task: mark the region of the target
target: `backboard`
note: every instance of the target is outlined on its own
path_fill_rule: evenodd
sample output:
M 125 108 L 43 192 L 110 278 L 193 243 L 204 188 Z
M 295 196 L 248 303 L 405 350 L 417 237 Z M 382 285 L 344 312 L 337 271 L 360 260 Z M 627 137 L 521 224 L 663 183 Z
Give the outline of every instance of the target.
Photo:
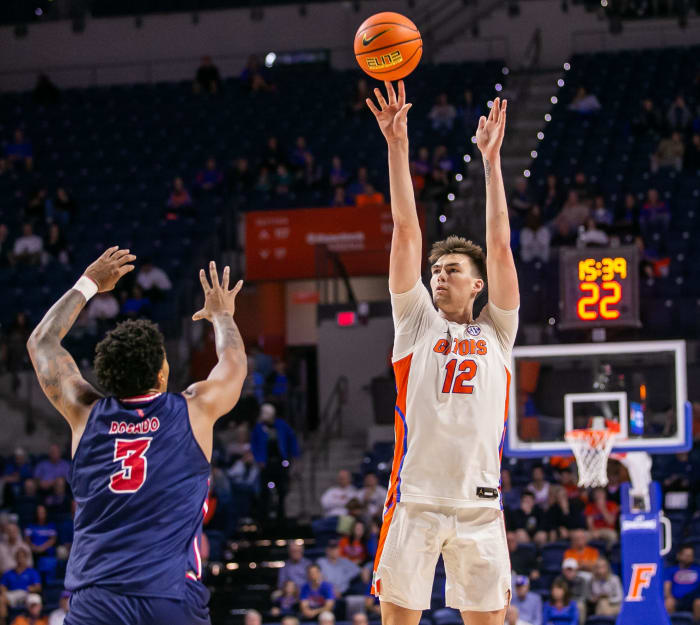
M 620 435 L 615 440 L 613 452 L 646 451 L 650 453 L 674 453 L 690 449 L 692 442 L 691 413 L 687 398 L 685 341 L 644 341 L 637 342 L 576 344 L 516 347 L 513 351 L 509 412 L 504 454 L 513 457 L 539 457 L 557 455 L 571 455 L 571 450 L 565 439 L 565 433 L 571 430 L 589 427 L 596 416 L 619 423 Z

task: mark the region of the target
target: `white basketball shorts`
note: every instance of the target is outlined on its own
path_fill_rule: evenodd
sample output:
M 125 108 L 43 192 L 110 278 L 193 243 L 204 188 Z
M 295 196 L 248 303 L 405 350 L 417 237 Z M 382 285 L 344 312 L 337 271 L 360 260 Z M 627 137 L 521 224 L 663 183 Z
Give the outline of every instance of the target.
M 446 574 L 446 605 L 462 611 L 497 611 L 507 606 L 511 587 L 511 570 L 502 511 L 492 508 L 481 507 L 461 508 L 399 502 L 393 511 L 389 510 L 385 515 L 374 570 L 373 591 L 380 599 L 408 609 L 419 610 L 429 609 L 436 566 L 439 555 L 443 556 Z

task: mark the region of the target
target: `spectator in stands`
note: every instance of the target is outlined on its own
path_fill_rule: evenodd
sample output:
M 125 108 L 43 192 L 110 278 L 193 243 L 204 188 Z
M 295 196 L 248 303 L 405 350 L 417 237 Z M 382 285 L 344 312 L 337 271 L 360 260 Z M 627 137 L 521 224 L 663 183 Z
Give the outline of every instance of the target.
M 387 494 L 387 489 L 380 485 L 376 473 L 368 472 L 364 478 L 363 488 L 359 490 L 358 498 L 364 505 L 368 516 L 373 518 L 381 514 L 383 509 Z
M 639 112 L 632 122 L 632 127 L 635 133 L 639 135 L 650 134 L 656 136 L 660 135 L 664 131 L 665 123 L 662 114 L 655 106 L 653 100 L 649 98 L 646 98 L 641 101 Z
M 361 114 L 365 112 L 366 108 L 366 100 L 370 95 L 370 94 L 366 78 L 360 78 L 355 85 L 352 97 L 348 105 L 348 112 L 351 114 Z
M 563 193 L 557 177 L 553 174 L 548 174 L 546 178 L 546 186 L 540 200 L 543 215 L 545 219 L 550 219 L 559 212 L 564 200 Z
M 640 227 L 646 243 L 650 242 L 652 234 L 657 232 L 662 233 L 666 233 L 669 229 L 671 217 L 671 213 L 669 205 L 662 199 L 656 189 L 652 188 L 647 191 L 647 198 L 641 209 L 639 219 Z
M 588 217 L 583 225 L 579 227 L 577 242 L 577 247 L 583 248 L 588 247 L 603 247 L 609 245 L 609 238 L 606 232 L 598 227 L 595 220 L 591 217 Z
M 599 194 L 595 196 L 593 202 L 592 217 L 597 225 L 608 227 L 612 226 L 614 218 L 613 212 L 606 206 L 605 196 Z
M 228 471 L 228 475 L 231 481 L 231 486 L 239 490 L 242 490 L 256 496 L 259 492 L 260 486 L 260 470 L 251 450 L 246 450 L 243 454 L 233 465 Z
M 120 313 L 122 318 L 133 319 L 143 317 L 149 318 L 151 311 L 151 300 L 145 296 L 141 287 L 136 283 L 129 294 L 125 291 L 122 292 L 122 303 Z
M 318 625 L 334 625 L 335 621 L 335 617 L 332 611 L 324 611 L 319 614 L 318 619 Z
M 525 575 L 517 575 L 514 580 L 515 591 L 511 599 L 511 604 L 518 609 L 520 617 L 522 620 L 533 625 L 542 625 L 542 600 L 539 595 L 530 591 L 530 579 Z
M 158 300 L 163 298 L 165 292 L 172 289 L 172 283 L 164 270 L 154 265 L 152 260 L 146 256 L 143 260 L 136 279 L 136 283 L 143 291 L 145 296 L 151 300 Z
M 306 138 L 303 136 L 298 136 L 296 140 L 294 149 L 290 152 L 289 163 L 294 169 L 301 170 L 305 167 L 308 156 L 313 156 L 313 155 L 308 147 Z
M 361 574 L 361 570 L 359 566 L 346 558 L 340 555 L 339 541 L 333 539 L 328 542 L 325 552 L 327 554 L 317 560 L 317 564 L 320 568 L 323 575 L 323 579 L 332 585 L 336 598 L 342 597 L 347 591 L 350 585 L 351 581 Z
M 307 153 L 305 157 L 304 165 L 302 167 L 297 173 L 296 182 L 302 189 L 315 190 L 320 188 L 324 179 L 322 167 L 317 163 L 313 154 Z
M 350 472 L 346 470 L 342 470 L 338 472 L 337 481 L 337 485 L 331 487 L 324 492 L 321 498 L 321 506 L 323 510 L 324 516 L 340 516 L 347 513 L 346 506 L 351 499 L 358 498 L 359 494 L 357 490 L 352 484 L 352 478 Z
M 328 186 L 333 188 L 346 185 L 349 179 L 348 173 L 343 167 L 341 158 L 336 155 L 331 158 L 331 165 L 328 178 Z
M 602 107 L 596 95 L 588 93 L 585 87 L 579 86 L 571 103 L 569 104 L 568 109 L 582 114 L 590 114 L 599 111 Z
M 549 492 L 550 486 L 549 482 L 545 479 L 545 475 L 543 467 L 539 466 L 535 466 L 532 470 L 531 477 L 532 481 L 526 487 L 528 491 L 532 492 L 535 498 L 535 504 L 542 508 L 546 508 L 549 500 Z
M 355 564 L 360 565 L 364 563 L 367 559 L 367 529 L 364 522 L 360 520 L 355 520 L 353 524 L 351 534 L 341 537 L 338 545 L 340 557 L 345 558 Z
M 275 191 L 277 195 L 286 195 L 289 193 L 293 180 L 292 176 L 284 163 L 279 163 L 277 166 L 274 181 Z
M 61 457 L 60 447 L 56 443 L 49 445 L 48 454 L 48 458 L 38 463 L 34 476 L 39 482 L 39 486 L 42 491 L 47 491 L 51 490 L 58 479 L 68 480 L 70 472 L 70 463 Z
M 71 593 L 65 589 L 61 594 L 59 600 L 59 607 L 52 611 L 49 617 L 48 625 L 63 625 L 65 618 L 68 615 Z
M 683 166 L 684 170 L 690 173 L 695 173 L 700 171 L 700 133 L 695 132 L 691 137 L 684 151 Z
M 689 492 L 694 478 L 694 469 L 687 452 L 683 453 L 678 453 L 669 458 L 665 470 L 666 476 L 663 481 L 663 487 L 665 492 L 673 491 L 676 492 Z
M 320 566 L 313 564 L 308 567 L 307 576 L 307 581 L 302 587 L 300 593 L 300 602 L 301 614 L 304 619 L 309 620 L 316 618 L 322 611 L 333 611 L 335 604 L 335 594 L 332 586 L 329 582 L 324 581 Z
M 276 87 L 269 79 L 257 56 L 251 55 L 248 59 L 247 63 L 240 76 L 241 82 L 246 85 L 251 92 L 270 92 L 275 91 Z
M 559 245 L 564 245 L 573 244 L 577 235 L 579 226 L 583 225 L 589 214 L 589 208 L 584 202 L 580 200 L 577 192 L 572 190 L 568 194 L 567 199 L 559 213 L 554 220 L 554 226 L 556 229 L 555 239 Z
M 356 196 L 364 192 L 366 184 L 370 183 L 368 170 L 366 166 L 360 166 L 357 170 L 355 177 L 348 185 L 346 190 L 348 195 L 352 200 L 354 202 Z
M 507 608 L 505 620 L 505 625 L 534 625 L 520 618 L 519 610 L 515 605 L 511 604 Z
M 520 227 L 525 217 L 533 206 L 533 202 L 528 189 L 528 182 L 526 178 L 522 177 L 518 177 L 515 184 L 515 188 L 511 195 L 508 205 L 511 210 L 511 217 L 516 220 L 516 224 Z
M 265 381 L 265 387 L 266 395 L 271 401 L 282 404 L 286 403 L 289 390 L 289 380 L 287 374 L 287 369 L 286 362 L 280 358 L 276 358 L 274 365 L 274 369 L 268 375 Z
M 44 555 L 53 557 L 55 554 L 55 547 L 57 540 L 57 529 L 53 522 L 48 521 L 47 508 L 43 505 L 38 505 L 36 509 L 36 515 L 35 522 L 25 528 L 25 537 L 33 554 L 39 557 Z
M 192 198 L 188 190 L 187 190 L 181 177 L 176 177 L 173 182 L 172 190 L 168 199 L 167 204 L 166 218 L 170 220 L 176 220 L 184 211 L 192 206 Z
M 25 602 L 25 612 L 19 615 L 12 621 L 11 625 L 48 625 L 48 620 L 46 616 L 42 616 L 41 614 L 43 606 L 41 594 L 31 593 L 27 595 Z
M 33 158 L 33 147 L 31 141 L 28 140 L 21 129 L 15 129 L 13 137 L 13 142 L 6 145 L 5 150 L 5 155 L 11 165 L 16 167 L 21 163 L 27 171 L 31 171 L 34 165 Z
M 56 518 L 70 513 L 71 503 L 71 499 L 67 490 L 67 484 L 65 480 L 59 479 L 55 481 L 52 492 L 47 495 L 45 499 L 45 503 L 49 518 Z
M 377 206 L 385 204 L 385 199 L 384 194 L 377 190 L 370 182 L 365 185 L 364 192 L 355 196 L 355 204 L 357 207 L 372 206 Z
M 333 197 L 331 201 L 331 207 L 345 207 L 351 205 L 347 194 L 345 188 L 341 186 L 337 186 L 334 190 Z
M 663 168 L 672 168 L 681 172 L 685 147 L 680 132 L 673 132 L 670 137 L 666 137 L 660 141 L 655 152 L 650 157 L 650 167 L 652 173 L 656 173 Z
M 281 625 L 300 625 L 300 621 L 299 620 L 296 616 L 292 616 L 288 615 L 289 616 L 283 616 L 281 620 Z
M 589 181 L 584 171 L 577 171 L 574 176 L 574 178 L 569 188 L 572 190 L 576 191 L 579 200 L 584 203 L 588 204 L 591 202 L 597 191 L 596 186 Z
M 33 224 L 43 224 L 47 216 L 48 191 L 45 186 L 40 186 L 30 191 L 24 211 L 24 218 Z
M 687 129 L 691 122 L 693 117 L 682 95 L 677 95 L 668 110 L 667 117 L 668 127 L 673 131 L 683 132 Z
M 196 176 L 195 182 L 196 186 L 199 191 L 208 193 L 213 192 L 218 192 L 220 189 L 224 178 L 222 173 L 218 167 L 214 157 L 209 157 L 205 164 L 205 168 L 199 171 Z
M 543 545 L 546 541 L 546 533 L 541 509 L 535 505 L 535 496 L 531 491 L 525 490 L 521 495 L 519 508 L 513 511 L 507 516 L 506 523 L 508 531 L 515 532 L 519 543 L 527 543 L 533 541 L 538 545 Z
M 534 204 L 525 218 L 525 224 L 520 233 L 520 257 L 523 262 L 530 262 L 537 261 L 548 262 L 550 255 L 550 248 L 551 232 L 542 224 L 540 207 Z
M 587 590 L 586 599 L 589 605 L 588 613 L 593 614 L 607 616 L 615 616 L 620 612 L 623 595 L 622 585 L 619 577 L 611 572 L 609 563 L 606 559 L 600 558 L 595 564 L 593 570 L 593 576 L 588 585 Z
M 306 583 L 308 569 L 312 562 L 304 557 L 304 546 L 294 541 L 290 541 L 288 547 L 288 558 L 280 570 L 278 575 L 277 588 L 281 590 L 287 581 L 292 581 L 300 588 Z
M 261 467 L 261 482 L 263 486 L 261 496 L 261 505 L 265 520 L 269 512 L 271 501 L 271 491 L 274 487 L 277 492 L 277 502 L 276 517 L 279 522 L 285 518 L 285 499 L 288 492 L 291 464 L 300 454 L 297 439 L 291 427 L 281 418 L 276 416 L 276 410 L 273 404 L 266 403 L 261 406 L 258 422 L 252 432 L 251 441 L 251 448 L 255 459 Z
M 463 101 L 459 109 L 459 113 L 465 129 L 467 133 L 474 134 L 478 125 L 478 121 L 481 114 L 480 107 L 475 103 L 473 93 L 470 89 L 465 89 L 463 96 Z
M 446 93 L 440 93 L 436 99 L 436 101 L 428 115 L 433 130 L 443 133 L 451 131 L 454 125 L 454 122 L 457 116 L 457 112 L 454 106 L 450 104 Z
M 44 251 L 43 260 L 45 264 L 58 262 L 64 265 L 68 265 L 70 261 L 68 249 L 68 244 L 63 232 L 56 222 L 49 224 L 49 229 L 44 241 L 43 247 Z
M 369 625 L 369 621 L 365 612 L 360 611 L 353 614 L 352 621 L 351 620 L 352 625 Z
M 410 164 L 410 168 L 413 185 L 415 193 L 420 196 L 425 186 L 426 178 L 430 172 L 431 168 L 429 149 L 423 145 L 418 151 L 417 157 L 413 159 Z
M 454 160 L 449 154 L 447 146 L 443 145 L 437 145 L 433 154 L 433 167 L 445 172 L 448 173 L 453 171 L 455 165 Z
M 678 612 L 692 612 L 694 621 L 700 620 L 700 565 L 695 563 L 695 556 L 693 547 L 689 545 L 682 545 L 679 549 L 676 556 L 678 564 L 674 566 L 666 568 L 664 574 L 664 589 L 665 605 L 669 615 Z
M 501 469 L 501 496 L 505 510 L 514 509 L 518 507 L 520 501 L 521 489 L 512 485 L 511 473 L 509 469 Z
M 592 576 L 590 572 L 583 571 L 578 568 L 578 565 L 574 559 L 565 559 L 562 565 L 562 574 L 556 578 L 564 582 L 568 585 L 570 597 L 576 603 L 580 617 L 581 622 L 585 621 L 586 615 L 586 595 L 590 581 Z
M 212 94 L 218 93 L 221 89 L 221 78 L 220 73 L 217 67 L 209 56 L 204 56 L 198 69 L 196 75 L 192 90 L 196 93 L 205 92 Z
M 247 193 L 251 191 L 255 184 L 255 175 L 250 168 L 248 158 L 241 157 L 236 159 L 229 175 L 229 187 L 232 192 L 237 193 Z
M 34 469 L 26 454 L 25 450 L 21 447 L 17 447 L 14 451 L 13 459 L 8 461 L 5 465 L 3 479 L 5 485 L 4 496 L 5 501 L 19 494 L 22 489 L 22 485 L 26 479 L 32 478 L 34 473 Z
M 244 618 L 244 625 L 262 625 L 262 615 L 256 610 L 252 609 L 246 611 Z
M 41 106 L 52 106 L 58 103 L 61 95 L 59 90 L 46 74 L 40 73 L 37 78 L 36 84 L 32 93 L 33 97 L 35 103 Z
M 273 182 L 273 178 L 268 167 L 263 164 L 259 169 L 254 188 L 256 192 L 265 194 L 271 191 Z
M 271 171 L 275 171 L 280 164 L 286 165 L 286 154 L 279 141 L 276 136 L 269 136 L 262 154 L 262 163 Z
M 104 327 L 109 327 L 111 322 L 115 320 L 119 314 L 119 303 L 111 292 L 104 292 L 97 294 L 92 298 L 87 307 L 87 312 L 88 318 L 103 323 Z
M 23 540 L 19 526 L 15 523 L 9 523 L 6 528 L 4 538 L 0 543 L 0 575 L 8 571 L 17 567 L 17 561 L 16 557 L 19 550 L 24 551 L 27 557 L 27 564 L 32 567 L 33 561 L 31 550 L 28 544 Z
M 4 607 L 18 607 L 24 605 L 26 598 L 29 593 L 41 593 L 41 580 L 39 574 L 34 568 L 30 568 L 27 553 L 23 550 L 17 550 L 16 555 L 17 564 L 14 568 L 4 573 L 0 579 L 0 585 L 1 589 L 0 600 L 4 605 Z
M 595 562 L 599 559 L 600 555 L 597 549 L 588 545 L 588 536 L 586 530 L 579 528 L 575 528 L 570 531 L 570 548 L 565 551 L 564 556 L 564 560 L 575 560 L 580 568 L 586 571 L 591 571 Z
M 43 242 L 40 236 L 34 234 L 32 223 L 25 223 L 22 228 L 22 235 L 15 240 L 13 248 L 13 257 L 14 261 L 21 264 L 36 265 L 40 262 L 43 249 Z
M 551 493 L 551 503 L 548 508 L 546 518 L 549 531 L 549 540 L 554 541 L 562 539 L 567 539 L 571 530 L 576 529 L 583 529 L 586 525 L 586 520 L 583 514 L 583 503 L 576 497 L 570 497 L 564 485 L 557 485 L 552 488 Z M 571 471 L 567 471 L 567 475 L 572 475 Z
M 616 529 L 620 508 L 618 504 L 607 500 L 607 491 L 603 488 L 597 488 L 593 490 L 592 501 L 585 507 L 585 512 L 588 528 L 593 538 L 605 540 L 609 546 L 616 542 L 618 537 Z
M 558 578 L 552 584 L 550 592 L 550 600 L 546 602 L 543 607 L 543 625 L 579 625 L 579 613 L 577 605 L 570 597 L 569 588 L 565 581 Z
M 287 580 L 283 585 L 282 589 L 277 594 L 273 593 L 273 605 L 270 611 L 270 615 L 277 617 L 285 615 L 295 615 L 299 610 L 299 588 L 292 580 Z
M 616 214 L 615 225 L 615 229 L 622 234 L 636 235 L 639 231 L 639 214 L 640 210 L 634 193 L 626 193 L 624 197 L 622 205 L 618 210 Z
M 536 551 L 528 545 L 519 542 L 515 531 L 508 531 L 506 535 L 512 570 L 519 574 L 528 575 L 533 579 L 539 578 L 539 573 L 537 566 Z
M 6 223 L 0 223 L 0 267 L 7 267 L 13 259 L 12 254 L 12 246 L 10 242 L 10 233 Z
M 26 368 L 29 364 L 26 343 L 31 332 L 26 314 L 20 311 L 16 313 L 7 335 L 7 364 L 8 370 L 13 374 L 13 389 L 16 389 L 19 382 L 17 376 L 19 371 Z
M 55 196 L 51 202 L 51 208 L 52 218 L 63 226 L 67 226 L 75 217 L 78 211 L 77 206 L 73 198 L 64 187 L 58 187 Z

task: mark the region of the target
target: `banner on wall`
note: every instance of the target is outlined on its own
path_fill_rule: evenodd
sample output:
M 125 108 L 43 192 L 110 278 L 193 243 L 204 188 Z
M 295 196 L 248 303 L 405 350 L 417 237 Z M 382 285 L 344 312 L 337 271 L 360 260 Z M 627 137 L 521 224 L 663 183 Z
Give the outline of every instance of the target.
M 245 234 L 247 267 L 246 276 L 248 280 L 274 280 L 315 278 L 319 275 L 337 275 L 329 265 L 327 255 L 322 252 L 323 246 L 337 254 L 350 276 L 382 275 L 388 273 L 390 247 L 393 228 L 390 206 L 320 208 L 250 212 L 245 215 Z

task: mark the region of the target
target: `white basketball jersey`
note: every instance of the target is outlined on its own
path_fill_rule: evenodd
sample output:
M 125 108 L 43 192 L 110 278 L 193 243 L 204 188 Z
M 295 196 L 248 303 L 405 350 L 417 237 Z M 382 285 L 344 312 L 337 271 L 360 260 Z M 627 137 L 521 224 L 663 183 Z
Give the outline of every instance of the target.
M 481 506 L 501 508 L 500 489 L 500 468 L 509 400 L 511 353 L 518 327 L 518 310 L 504 311 L 488 303 L 473 324 L 459 324 L 443 319 L 433 305 L 430 294 L 420 280 L 411 290 L 401 294 L 391 294 L 395 331 L 395 337 L 392 361 L 396 377 L 397 397 L 395 416 L 395 453 L 386 508 L 390 508 L 399 501 L 459 507 Z

